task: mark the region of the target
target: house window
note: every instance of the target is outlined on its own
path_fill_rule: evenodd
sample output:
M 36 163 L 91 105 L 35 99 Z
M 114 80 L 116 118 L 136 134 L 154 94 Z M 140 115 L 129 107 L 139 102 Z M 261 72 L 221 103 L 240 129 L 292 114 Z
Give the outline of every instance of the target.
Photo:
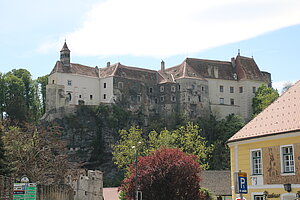
M 164 92 L 164 86 L 160 86 L 160 92 Z
M 106 99 L 106 94 L 104 94 L 103 97 L 103 99 Z
M 176 87 L 175 86 L 171 86 L 171 91 L 174 92 L 176 91 Z
M 222 104 L 223 106 L 224 102 L 224 98 L 220 98 L 220 104 Z
M 118 87 L 119 89 L 123 89 L 123 82 L 118 82 Z
M 161 102 L 164 102 L 164 96 L 161 96 L 160 99 Z
M 230 104 L 233 105 L 234 105 L 234 99 L 232 97 L 230 100 Z
M 252 87 L 253 91 L 253 93 L 256 93 L 256 87 Z
M 69 86 L 73 85 L 72 84 L 72 80 L 67 80 L 68 87 Z
M 219 91 L 222 92 L 224 91 L 224 86 L 222 85 L 219 86 Z
M 153 88 L 151 86 L 149 89 L 149 93 L 153 93 Z
M 104 85 L 103 85 L 105 89 L 107 86 L 107 84 L 105 82 Z
M 234 87 L 230 87 L 230 93 L 234 93 Z
M 239 87 L 239 93 L 243 93 L 243 87 Z
M 285 147 L 281 147 L 282 159 L 283 174 L 284 173 L 291 173 L 295 172 L 294 167 L 294 159 L 293 150 L 293 146 L 283 146 Z
M 252 166 L 252 174 L 255 175 L 261 175 L 262 173 L 262 161 L 261 150 L 255 150 L 257 151 L 253 151 L 251 152 Z
M 94 99 L 93 98 L 93 95 L 90 95 L 90 100 Z
M 139 95 L 137 95 L 137 102 L 141 102 L 141 96 Z
M 72 96 L 70 92 L 67 94 L 69 96 L 67 97 L 70 102 L 72 100 Z
M 264 200 L 264 199 L 263 195 L 254 195 L 254 200 Z

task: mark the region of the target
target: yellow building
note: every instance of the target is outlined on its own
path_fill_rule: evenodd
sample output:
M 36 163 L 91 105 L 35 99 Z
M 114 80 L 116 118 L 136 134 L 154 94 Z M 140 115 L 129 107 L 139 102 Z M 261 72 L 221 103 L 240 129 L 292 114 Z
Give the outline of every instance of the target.
M 262 112 L 227 141 L 230 148 L 232 186 L 233 200 L 240 195 L 235 193 L 234 186 L 234 172 L 242 171 L 247 173 L 248 183 L 248 194 L 242 195 L 248 200 L 261 200 L 265 199 L 276 200 L 290 200 L 299 199 L 300 191 L 300 81 L 299 81 Z

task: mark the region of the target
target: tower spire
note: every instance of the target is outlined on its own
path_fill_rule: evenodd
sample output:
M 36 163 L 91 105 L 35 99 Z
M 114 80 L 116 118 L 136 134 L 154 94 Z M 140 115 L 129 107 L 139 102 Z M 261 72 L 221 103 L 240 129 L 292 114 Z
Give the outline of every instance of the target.
M 69 67 L 70 65 L 70 51 L 67 45 L 66 40 L 65 40 L 64 44 L 60 52 L 60 60 L 63 64 L 64 67 Z

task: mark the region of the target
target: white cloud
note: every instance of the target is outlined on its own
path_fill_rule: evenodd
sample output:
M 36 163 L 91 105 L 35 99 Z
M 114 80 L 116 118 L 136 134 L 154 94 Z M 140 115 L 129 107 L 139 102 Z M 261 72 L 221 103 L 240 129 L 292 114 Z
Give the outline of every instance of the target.
M 247 39 L 273 30 L 300 23 L 300 0 L 250 0 L 209 0 L 107 0 L 96 5 L 87 13 L 85 21 L 79 29 L 73 32 L 65 34 L 62 38 L 66 37 L 73 54 L 82 56 L 119 55 L 151 56 L 159 58 L 181 54 L 198 52 L 205 49 Z M 48 43 L 44 48 L 51 47 Z

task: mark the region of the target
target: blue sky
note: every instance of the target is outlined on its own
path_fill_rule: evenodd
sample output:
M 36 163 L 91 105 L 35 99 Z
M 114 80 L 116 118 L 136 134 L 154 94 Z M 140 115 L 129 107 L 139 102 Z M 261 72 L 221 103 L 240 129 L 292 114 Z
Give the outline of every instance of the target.
M 65 38 L 71 51 L 71 62 L 94 66 L 104 67 L 108 61 L 112 63 L 119 62 L 131 66 L 143 67 L 158 70 L 162 59 L 166 62 L 166 66 L 170 67 L 180 63 L 187 57 L 191 57 L 230 61 L 230 58 L 236 56 L 239 48 L 242 56 L 254 57 L 261 70 L 271 72 L 274 86 L 280 90 L 283 83 L 299 80 L 300 28 L 300 0 L 221 0 L 116 0 L 23 0 L 12 0 L 8 1 L 0 0 L 0 72 L 4 73 L 16 68 L 24 68 L 30 71 L 34 78 L 47 74 L 51 71 L 58 57 Z

